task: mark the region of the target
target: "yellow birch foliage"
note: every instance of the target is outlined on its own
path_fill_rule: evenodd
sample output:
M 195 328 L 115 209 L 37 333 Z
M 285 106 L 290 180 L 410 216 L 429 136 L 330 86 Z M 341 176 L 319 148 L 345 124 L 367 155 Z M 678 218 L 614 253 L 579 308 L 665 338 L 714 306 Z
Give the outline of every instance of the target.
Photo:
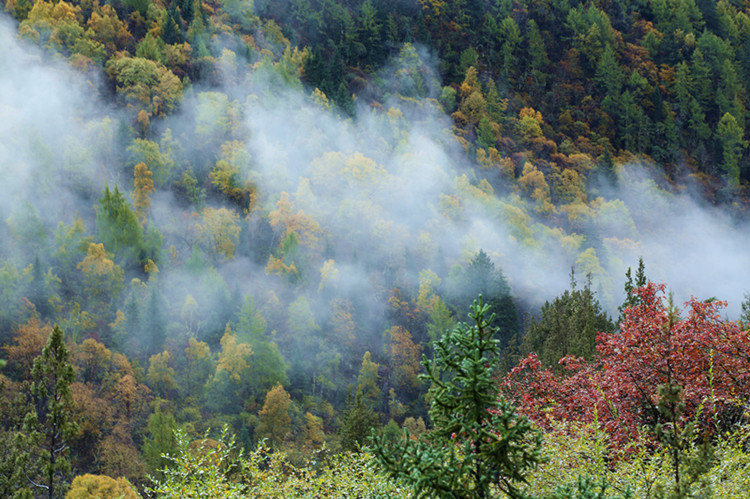
M 339 276 L 339 272 L 335 265 L 335 261 L 332 259 L 328 259 L 330 260 L 325 261 L 320 271 L 321 277 L 320 283 L 318 289 L 320 291 L 327 287 L 334 287 L 338 281 Z
M 222 349 L 219 356 L 216 372 L 225 371 L 229 378 L 236 383 L 240 382 L 243 373 L 249 366 L 248 359 L 254 352 L 249 344 L 238 342 L 236 336 L 231 330 L 229 324 L 227 324 L 223 335 L 220 341 Z
M 522 139 L 527 141 L 536 138 L 544 137 L 541 127 L 543 120 L 541 113 L 531 108 L 522 108 L 519 114 L 519 119 L 517 125 L 517 130 Z
M 413 417 L 406 417 L 403 423 L 403 427 L 409 430 L 409 435 L 412 440 L 418 440 L 420 435 L 426 432 L 426 426 L 424 420 L 420 417 L 416 419 Z
M 416 301 L 417 308 L 426 313 L 430 313 L 432 309 L 431 305 L 434 294 L 434 289 L 440 286 L 441 280 L 436 273 L 429 269 L 426 269 L 419 272 L 419 289 Z
M 505 179 L 515 179 L 515 166 L 510 157 L 502 157 L 497 149 L 491 146 L 488 150 L 481 148 L 477 149 L 477 161 L 483 169 L 493 170 L 498 169 Z
M 94 461 L 98 445 L 102 438 L 106 428 L 110 425 L 114 418 L 114 406 L 105 398 L 98 396 L 99 389 L 92 383 L 73 382 L 70 386 L 74 404 L 70 417 L 77 423 L 77 430 L 71 444 L 75 453 L 82 462 L 89 462 Z
M 194 338 L 189 338 L 188 345 L 185 349 L 186 358 L 189 366 L 193 366 L 203 360 L 210 358 L 211 353 L 208 344 L 202 341 L 199 341 Z
M 525 162 L 523 169 L 522 174 L 518 181 L 519 185 L 524 189 L 537 204 L 536 208 L 539 213 L 546 214 L 553 214 L 557 211 L 551 201 L 549 185 L 547 183 L 544 174 L 540 171 L 531 162 Z
M 140 57 L 129 57 L 119 52 L 118 57 L 112 58 L 106 63 L 105 69 L 108 75 L 115 81 L 117 93 L 123 96 L 128 105 L 132 107 L 137 111 L 143 110 L 154 116 L 160 117 L 173 111 L 182 99 L 183 84 L 177 76 L 162 64 Z
M 107 252 L 102 243 L 90 243 L 88 249 L 87 256 L 78 264 L 78 268 L 84 275 L 84 283 L 86 292 L 94 298 L 103 300 L 117 296 L 122 289 L 124 272 L 120 266 L 115 264 L 111 257 Z
M 276 210 L 269 212 L 269 222 L 272 228 L 283 231 L 282 235 L 279 239 L 283 243 L 289 234 L 295 233 L 300 244 L 315 249 L 319 243 L 318 235 L 321 229 L 317 221 L 302 210 L 296 210 L 293 202 L 287 192 L 282 192 L 279 200 L 276 204 Z
M 134 166 L 134 209 L 142 226 L 145 226 L 147 216 L 150 210 L 151 202 L 150 196 L 155 192 L 152 172 L 150 171 L 145 163 L 141 162 Z
M 212 184 L 231 200 L 241 206 L 246 213 L 252 211 L 257 196 L 255 187 L 250 181 L 243 178 L 243 171 L 247 170 L 250 160 L 250 156 L 244 144 L 234 139 L 221 145 L 221 156 L 209 174 Z
M 475 127 L 487 112 L 487 105 L 485 97 L 483 95 L 476 68 L 472 66 L 466 69 L 466 76 L 459 89 L 460 100 L 458 110 L 453 116 L 458 123 L 466 123 L 471 128 Z
M 93 11 L 87 23 L 87 27 L 91 30 L 87 34 L 91 34 L 92 38 L 102 44 L 106 48 L 107 52 L 111 54 L 124 48 L 132 36 L 129 32 L 125 23 L 119 19 L 115 9 L 110 5 L 105 3 L 101 5 L 97 2 Z
M 128 479 L 139 482 L 146 474 L 146 466 L 138 450 L 133 443 L 130 425 L 121 421 L 115 425 L 112 432 L 104 438 L 99 446 L 98 459 L 101 464 L 100 471 L 108 476 L 117 476 L 119 481 Z M 102 498 L 121 497 L 117 495 L 101 495 Z M 126 499 L 132 496 L 124 495 Z M 94 495 L 85 497 L 99 497 Z
M 360 370 L 357 381 L 357 391 L 361 396 L 368 408 L 372 409 L 376 407 L 380 400 L 381 396 L 381 391 L 378 385 L 379 381 L 379 364 L 371 360 L 371 353 L 367 350 L 363 356 Z
M 127 480 L 121 477 L 117 479 L 104 475 L 85 474 L 74 478 L 70 489 L 64 499 L 81 499 L 104 498 L 137 499 L 139 496 Z
M 285 390 L 281 384 L 278 384 L 267 393 L 263 407 L 259 413 L 259 417 L 260 421 L 256 429 L 256 432 L 260 438 L 264 438 L 268 439 L 272 446 L 277 447 L 287 438 L 291 431 L 291 418 L 289 412 L 291 405 L 291 399 L 289 394 Z
M 122 376 L 117 382 L 115 386 L 115 399 L 118 403 L 119 408 L 126 419 L 130 419 L 139 399 L 139 386 L 133 374 L 129 373 Z
M 59 50 L 65 48 L 70 50 L 83 35 L 84 30 L 80 23 L 82 15 L 80 6 L 75 6 L 64 1 L 52 2 L 41 0 L 34 3 L 25 20 L 19 26 L 19 34 L 23 37 L 38 43 L 42 43 L 45 47 Z
M 91 382 L 100 381 L 107 373 L 111 366 L 112 352 L 102 343 L 92 338 L 87 338 L 79 345 L 72 350 L 72 362 L 76 370 L 79 380 L 86 382 Z
M 313 91 L 311 95 L 313 102 L 318 106 L 327 111 L 330 111 L 332 107 L 330 101 L 324 92 L 323 92 L 316 87 Z
M 385 168 L 370 158 L 359 152 L 355 152 L 348 156 L 343 153 L 328 151 L 312 162 L 311 166 L 313 170 L 312 179 L 313 183 L 323 187 L 338 186 L 338 188 L 348 188 L 352 187 L 363 188 L 371 188 L 388 179 L 389 175 Z
M 598 285 L 598 290 L 600 298 L 604 303 L 613 303 L 612 279 L 601 264 L 596 252 L 595 248 L 589 248 L 579 254 L 575 263 L 576 274 L 590 277 L 595 284 Z
M 172 358 L 172 354 L 166 350 L 158 354 L 151 356 L 149 360 L 150 364 L 147 372 L 146 379 L 155 392 L 161 396 L 167 398 L 176 387 L 175 376 L 175 371 L 170 365 Z
M 198 227 L 199 236 L 200 240 L 208 250 L 225 259 L 230 260 L 234 258 L 235 244 L 238 240 L 241 229 L 239 223 L 239 215 L 236 211 L 225 208 L 216 208 L 206 207 L 201 212 L 202 218 L 202 222 Z
M 350 300 L 346 299 L 336 298 L 330 301 L 332 312 L 332 323 L 334 330 L 335 337 L 339 345 L 345 345 L 349 347 L 353 346 L 357 335 L 357 327 L 353 317 L 354 308 Z
M 213 365 L 212 362 L 211 350 L 208 344 L 191 337 L 188 341 L 188 346 L 184 349 L 186 361 L 186 388 L 191 392 L 197 388 L 196 384 L 200 384 L 204 382 L 209 375 Z
M 387 331 L 390 341 L 390 350 L 393 369 L 393 383 L 398 390 L 414 393 L 420 385 L 420 381 L 417 376 L 421 370 L 421 364 L 422 346 L 413 342 L 411 332 L 400 326 L 394 326 Z
M 294 263 L 288 265 L 284 263 L 282 259 L 277 258 L 272 255 L 269 255 L 269 260 L 266 266 L 265 270 L 266 274 L 286 275 L 287 276 L 294 275 L 298 277 L 299 276 L 298 271 Z
M 568 215 L 569 222 L 579 222 L 591 214 L 591 210 L 587 203 L 588 201 L 585 189 L 585 180 L 580 176 L 576 170 L 568 168 L 563 170 L 559 178 L 560 184 L 558 188 L 561 200 L 567 203 L 559 209 Z
M 323 420 L 319 417 L 314 415 L 308 411 L 305 414 L 305 426 L 303 432 L 303 438 L 302 447 L 303 453 L 308 454 L 308 455 L 313 451 L 320 449 L 323 445 L 325 441 L 325 435 L 323 427 Z

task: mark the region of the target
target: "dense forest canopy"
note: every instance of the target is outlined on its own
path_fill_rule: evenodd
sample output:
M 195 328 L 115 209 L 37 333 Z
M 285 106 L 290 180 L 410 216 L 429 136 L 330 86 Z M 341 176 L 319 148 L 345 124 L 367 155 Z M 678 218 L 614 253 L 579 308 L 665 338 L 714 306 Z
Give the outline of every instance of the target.
M 64 333 L 76 377 L 71 386 L 76 428 L 70 428 L 72 470 L 126 478 L 140 486 L 170 463 L 160 454 L 179 451 L 175 428 L 195 439 L 226 424 L 246 450 L 263 439 L 298 464 L 325 444 L 336 451 L 358 449 L 371 427 L 405 427 L 418 434 L 431 425 L 421 355 L 433 355 L 432 343 L 462 320 L 478 294 L 491 306 L 499 344 L 498 371 L 507 372 L 521 360 L 541 370 L 569 355 L 597 358 L 597 334 L 614 334 L 635 298 L 622 292 L 646 285 L 643 265 L 634 284 L 629 270 L 643 257 L 650 281 L 667 283 L 677 304 L 697 298 L 728 301 L 723 318 L 748 320 L 750 163 L 746 82 L 750 80 L 750 4 L 724 1 L 650 0 L 627 2 L 300 0 L 129 0 L 121 2 L 4 0 L 0 32 L 0 323 L 2 398 L 26 397 L 34 405 L 32 367 L 57 325 Z M 27 409 L 24 404 L 2 413 L 2 442 L 11 442 Z M 538 353 L 539 367 L 525 356 Z

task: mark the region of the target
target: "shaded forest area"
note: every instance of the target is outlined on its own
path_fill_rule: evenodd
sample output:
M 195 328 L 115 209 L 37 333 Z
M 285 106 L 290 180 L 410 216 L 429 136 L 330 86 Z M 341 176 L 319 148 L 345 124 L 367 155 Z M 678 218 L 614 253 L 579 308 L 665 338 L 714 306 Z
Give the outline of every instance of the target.
M 0 495 L 63 497 L 75 480 L 129 494 L 170 497 L 182 466 L 212 469 L 217 498 L 240 494 L 316 495 L 307 487 L 319 477 L 355 495 L 378 489 L 396 498 L 404 485 L 376 470 L 377 451 L 354 455 L 375 428 L 385 443 L 398 442 L 403 428 L 413 437 L 444 438 L 429 392 L 438 384 L 425 369 L 444 333 L 458 327 L 479 294 L 494 315 L 485 326 L 496 334 L 492 385 L 545 435 L 544 447 L 568 462 L 554 462 L 574 487 L 578 475 L 566 450 L 589 445 L 586 471 L 616 484 L 641 483 L 651 498 L 671 487 L 682 494 L 718 470 L 697 443 L 730 432 L 712 451 L 728 469 L 747 463 L 742 444 L 747 363 L 744 356 L 750 310 L 746 268 L 748 184 L 747 82 L 750 78 L 750 4 L 729 1 L 653 0 L 626 2 L 299 0 L 49 1 L 5 0 L 0 32 L 0 277 L 0 444 Z M 556 485 L 542 462 L 527 493 L 552 493 Z M 631 350 L 645 332 L 672 332 L 650 352 Z M 677 300 L 646 278 L 645 259 L 651 279 L 673 286 Z M 648 358 L 654 373 L 635 367 Z M 250 489 L 275 482 L 277 490 Z

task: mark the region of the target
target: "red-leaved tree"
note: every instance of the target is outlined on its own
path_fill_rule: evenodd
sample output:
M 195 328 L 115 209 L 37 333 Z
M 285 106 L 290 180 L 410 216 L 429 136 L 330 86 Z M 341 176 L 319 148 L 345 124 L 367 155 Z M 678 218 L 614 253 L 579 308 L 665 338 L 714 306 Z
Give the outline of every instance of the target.
M 665 295 L 665 285 L 649 284 L 633 291 L 639 298 L 639 304 L 626 309 L 618 333 L 597 335 L 597 357 L 590 362 L 580 358 L 566 357 L 559 362 L 566 368 L 561 375 L 542 369 L 536 355 L 532 353 L 515 367 L 503 382 L 504 395 L 518 404 L 518 410 L 544 426 L 552 419 L 597 423 L 610 434 L 615 445 L 621 446 L 637 436 L 646 428 L 653 428 L 663 419 L 658 409 L 658 386 L 675 385 L 682 387 L 682 397 L 685 408 L 681 415 L 683 422 L 695 421 L 704 432 L 731 425 L 744 415 L 744 406 L 750 397 L 750 339 L 739 323 L 722 319 L 721 314 L 726 302 L 689 300 L 680 314 Z

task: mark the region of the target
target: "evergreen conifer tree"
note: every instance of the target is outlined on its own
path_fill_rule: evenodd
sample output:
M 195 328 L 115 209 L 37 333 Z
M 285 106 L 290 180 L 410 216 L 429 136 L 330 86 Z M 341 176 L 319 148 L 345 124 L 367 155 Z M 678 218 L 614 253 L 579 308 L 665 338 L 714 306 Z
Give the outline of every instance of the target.
M 595 342 L 597 333 L 602 332 L 608 333 L 614 331 L 614 325 L 602 309 L 591 288 L 589 279 L 583 289 L 578 289 L 574 273 L 571 271 L 571 289 L 565 291 L 551 302 L 546 302 L 541 308 L 539 320 L 531 319 L 523 340 L 524 351 L 534 351 L 545 366 L 558 366 L 558 361 L 569 354 L 590 359 L 596 354 Z
M 344 451 L 358 451 L 361 447 L 367 443 L 367 438 L 374 429 L 379 427 L 379 419 L 376 413 L 368 407 L 362 391 L 357 390 L 353 399 L 350 398 L 343 420 L 339 433 L 341 437 L 341 446 Z
M 68 443 L 77 430 L 77 424 L 70 419 L 74 404 L 70 387 L 75 380 L 75 372 L 72 365 L 68 362 L 69 353 L 64 343 L 64 334 L 59 326 L 55 326 L 42 352 L 34 361 L 29 389 L 30 399 L 30 409 L 25 416 L 15 446 L 18 451 L 15 461 L 17 469 L 24 474 L 30 486 L 17 492 L 16 497 L 24 497 L 24 493 L 43 497 L 52 498 L 61 498 L 68 487 L 71 469 Z
M 388 473 L 410 485 L 418 497 L 453 498 L 487 498 L 501 492 L 513 498 L 523 497 L 516 484 L 524 481 L 525 475 L 541 461 L 541 435 L 533 429 L 528 419 L 515 413 L 514 408 L 500 396 L 493 377 L 498 362 L 499 348 L 491 323 L 494 317 L 488 317 L 489 306 L 484 304 L 481 297 L 473 302 L 469 316 L 474 324 L 462 323 L 434 344 L 434 359 L 422 358 L 427 374 L 421 376 L 433 383 L 428 394 L 431 401 L 430 416 L 433 427 L 422 441 L 414 441 L 407 436 L 396 448 L 388 444 L 384 437 L 373 439 L 374 454 L 381 465 Z
M 626 308 L 636 306 L 642 304 L 639 295 L 632 293 L 635 289 L 643 287 L 647 284 L 648 280 L 645 274 L 645 266 L 642 257 L 640 257 L 638 268 L 635 275 L 635 281 L 633 281 L 630 267 L 626 272 L 626 281 L 624 287 L 625 295 L 625 299 L 621 306 L 618 308 L 620 315 L 618 322 L 621 322 L 624 318 L 624 312 Z

